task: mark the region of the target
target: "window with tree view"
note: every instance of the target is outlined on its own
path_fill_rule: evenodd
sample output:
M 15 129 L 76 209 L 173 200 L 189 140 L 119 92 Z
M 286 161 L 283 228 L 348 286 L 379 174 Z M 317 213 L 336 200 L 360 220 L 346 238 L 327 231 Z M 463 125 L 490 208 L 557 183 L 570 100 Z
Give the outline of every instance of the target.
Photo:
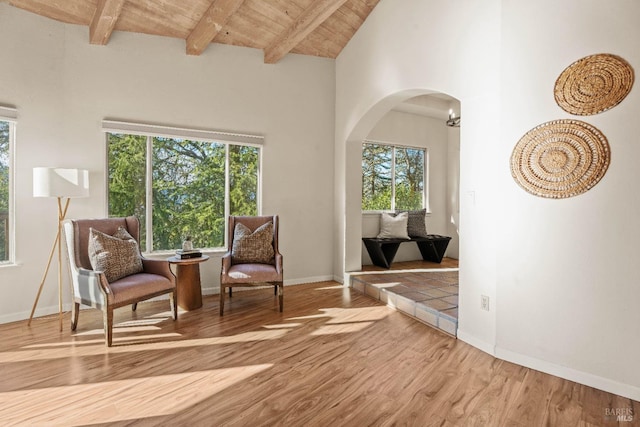
M 362 153 L 362 211 L 398 210 L 414 210 L 426 207 L 425 186 L 425 169 L 426 149 L 406 147 L 378 143 L 364 142 Z
M 10 260 L 10 226 L 9 209 L 10 201 L 11 151 L 13 132 L 13 122 L 0 120 L 0 262 L 5 262 Z
M 225 224 L 227 215 L 258 215 L 260 148 L 252 145 L 241 145 L 225 142 L 200 141 L 170 137 L 107 133 L 109 172 L 108 184 L 109 216 L 114 217 L 134 215 L 139 218 L 141 226 L 141 245 L 143 250 L 148 252 L 177 249 L 185 238 L 189 235 L 198 248 L 216 248 L 225 246 Z

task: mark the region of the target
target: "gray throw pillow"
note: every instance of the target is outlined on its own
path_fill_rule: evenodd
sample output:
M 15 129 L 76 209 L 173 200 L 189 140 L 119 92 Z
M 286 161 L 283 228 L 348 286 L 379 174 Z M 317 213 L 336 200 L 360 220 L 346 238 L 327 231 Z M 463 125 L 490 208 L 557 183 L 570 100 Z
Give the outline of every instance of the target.
M 90 262 L 94 271 L 103 271 L 108 281 L 112 282 L 127 276 L 138 273 L 143 271 L 142 261 L 139 250 L 138 244 L 128 232 L 124 228 L 119 227 L 115 234 L 112 236 L 91 228 L 89 236 L 88 249 Z
M 240 222 L 235 225 L 232 249 L 232 264 L 251 263 L 274 264 L 273 231 L 273 224 L 271 221 L 259 227 L 253 232 L 246 226 Z
M 423 210 L 408 211 L 408 216 L 407 229 L 409 237 L 427 237 L 426 222 L 425 224 L 426 214 L 426 209 L 421 209 Z

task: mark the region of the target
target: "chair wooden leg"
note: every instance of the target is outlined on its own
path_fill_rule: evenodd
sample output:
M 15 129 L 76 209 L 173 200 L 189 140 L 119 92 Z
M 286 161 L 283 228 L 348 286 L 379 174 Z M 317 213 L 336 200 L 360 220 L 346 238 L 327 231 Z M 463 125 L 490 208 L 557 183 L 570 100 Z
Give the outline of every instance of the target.
M 283 299 L 283 283 L 280 283 L 276 288 L 278 289 L 279 293 L 279 304 L 280 312 L 283 312 L 283 304 L 284 306 Z
M 112 347 L 113 327 L 113 308 L 109 307 L 103 308 L 104 324 L 106 344 L 108 347 Z
M 134 313 L 137 309 L 137 303 L 133 303 L 132 306 L 132 310 Z
M 277 295 L 278 293 L 278 285 L 274 285 L 274 295 Z
M 232 287 L 229 287 L 229 296 L 231 299 L 232 295 Z
M 71 318 L 71 330 L 74 331 L 76 330 L 78 321 L 80 304 L 76 302 L 74 302 L 73 311 L 72 309 Z
M 177 298 L 175 290 L 174 292 L 170 293 L 170 307 L 172 314 L 173 320 L 177 320 L 178 315 L 177 304 Z
M 224 307 L 225 291 L 225 287 L 222 285 L 221 284 L 219 299 L 219 315 L 221 316 L 223 315 Z M 231 287 L 229 290 L 231 291 Z

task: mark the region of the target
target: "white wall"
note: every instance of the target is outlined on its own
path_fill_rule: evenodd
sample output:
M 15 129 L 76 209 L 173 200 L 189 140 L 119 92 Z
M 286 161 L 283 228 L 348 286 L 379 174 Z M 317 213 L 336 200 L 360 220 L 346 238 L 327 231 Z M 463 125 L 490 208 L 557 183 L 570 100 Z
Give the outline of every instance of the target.
M 446 256 L 457 259 L 459 258 L 459 235 L 460 213 L 460 129 L 455 127 L 448 127 L 447 150 L 447 173 L 446 182 L 447 186 L 446 193 L 447 198 L 446 203 L 446 219 L 447 229 L 444 234 L 452 237 L 447 248 Z
M 500 4 L 499 0 L 478 2 L 466 1 L 454 4 L 432 0 L 382 0 L 338 58 L 336 65 L 337 78 L 336 115 L 336 240 L 345 244 L 336 247 L 337 259 L 333 269 L 338 273 L 358 269 L 361 249 L 360 234 L 361 227 L 359 174 L 353 172 L 357 167 L 358 157 L 354 145 L 368 134 L 377 122 L 397 103 L 414 96 L 431 92 L 445 93 L 458 99 L 464 112 L 463 125 L 460 129 L 461 158 L 460 190 L 461 194 L 460 227 L 460 299 L 462 307 L 458 337 L 466 336 L 478 346 L 492 351 L 495 340 L 495 312 L 480 311 L 480 294 L 495 298 L 496 274 L 496 222 L 494 173 L 485 165 L 494 161 L 499 142 L 500 60 Z
M 31 190 L 33 166 L 49 165 L 89 168 L 91 175 L 91 198 L 72 200 L 69 217 L 100 217 L 106 215 L 105 144 L 100 122 L 106 118 L 261 134 L 265 136 L 263 156 L 263 214 L 279 213 L 281 220 L 281 248 L 285 261 L 285 284 L 331 278 L 333 261 L 332 220 L 333 215 L 334 61 L 290 54 L 276 65 L 263 64 L 262 51 L 214 44 L 200 56 L 186 56 L 184 40 L 116 32 L 107 46 L 89 45 L 87 27 L 61 24 L 0 3 L 0 50 L 4 53 L 0 72 L 0 104 L 16 106 L 19 115 L 16 160 L 16 208 L 17 266 L 0 267 L 0 322 L 28 317 L 55 233 L 56 207 L 54 199 L 33 199 Z M 203 287 L 207 292 L 217 288 L 220 262 L 217 253 L 211 260 L 201 266 Z M 37 314 L 57 310 L 57 289 L 54 270 L 45 287 Z
M 457 242 L 457 236 L 449 234 L 448 219 L 448 208 L 449 192 L 448 184 L 449 164 L 448 160 L 449 150 L 449 131 L 443 120 L 399 111 L 389 111 L 374 127 L 367 136 L 367 139 L 388 142 L 401 145 L 426 148 L 428 152 L 428 192 L 430 212 L 427 217 L 426 224 L 428 233 L 433 234 L 449 235 Z M 380 214 L 362 214 L 362 237 L 375 237 L 379 231 L 379 221 Z M 402 244 L 393 261 L 404 261 L 421 259 L 421 255 L 416 244 Z M 362 264 L 372 264 L 363 243 L 362 248 Z M 456 243 L 451 245 L 454 250 L 448 250 L 446 255 L 457 258 Z
M 336 209 L 346 212 L 336 231 L 345 240 L 338 268 L 350 269 L 357 254 L 351 245 L 353 225 L 360 218 L 348 195 L 357 192 L 350 169 L 354 158 L 350 145 L 397 101 L 420 90 L 445 92 L 459 99 L 463 108 L 460 147 L 460 323 L 458 337 L 504 359 L 625 396 L 640 400 L 640 370 L 633 368 L 640 357 L 636 328 L 640 323 L 640 272 L 634 267 L 640 257 L 640 248 L 635 243 L 640 233 L 640 201 L 629 187 L 640 181 L 636 159 L 640 157 L 638 87 L 614 110 L 583 119 L 603 130 L 613 150 L 610 168 L 600 183 L 584 195 L 564 200 L 546 200 L 527 194 L 510 178 L 509 159 L 514 145 L 525 132 L 542 122 L 570 116 L 555 105 L 552 88 L 559 73 L 572 62 L 591 53 L 609 52 L 624 56 L 637 70 L 640 63 L 638 48 L 640 4 L 633 1 L 581 0 L 525 2 L 487 1 L 383 0 L 337 60 L 336 145 L 337 187 L 343 188 L 346 196 L 336 193 Z M 482 293 L 491 297 L 491 312 L 482 312 L 479 306 Z
M 573 117 L 556 105 L 553 95 L 554 81 L 568 65 L 585 56 L 597 53 L 612 53 L 624 57 L 636 70 L 640 70 L 640 53 L 638 49 L 640 5 L 637 1 L 571 0 L 560 2 L 546 0 L 533 3 L 505 1 L 503 8 L 502 115 L 503 121 L 500 157 L 506 166 L 514 145 L 530 129 L 549 120 L 571 118 L 586 121 L 601 130 L 608 139 L 611 151 L 611 163 L 603 179 L 587 193 L 569 199 L 549 200 L 531 196 L 520 188 L 510 176 L 507 166 L 500 168 L 500 189 L 504 201 L 501 211 L 501 236 L 498 254 L 500 261 L 497 294 L 497 355 L 516 361 L 532 358 L 532 366 L 550 371 L 559 366 L 574 370 L 578 381 L 617 391 L 640 401 L 640 371 L 635 366 L 640 357 L 640 341 L 637 330 L 640 323 L 640 272 L 636 266 L 640 257 L 640 248 L 636 243 L 640 234 L 640 199 L 633 187 L 640 182 L 640 169 L 636 166 L 640 155 L 640 124 L 637 119 L 640 109 L 640 88 L 637 81 L 628 97 L 612 110 L 593 116 Z M 545 21 L 545 31 L 540 31 L 539 23 Z

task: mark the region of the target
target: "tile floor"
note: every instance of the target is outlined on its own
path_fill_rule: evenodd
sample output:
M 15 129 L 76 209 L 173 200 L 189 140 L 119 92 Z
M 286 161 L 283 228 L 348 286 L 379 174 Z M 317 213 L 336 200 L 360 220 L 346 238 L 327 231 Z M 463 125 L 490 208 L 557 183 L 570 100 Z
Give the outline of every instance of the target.
M 441 269 L 429 271 L 394 271 L 375 273 L 356 273 L 351 276 L 351 287 L 390 306 L 422 321 L 451 335 L 456 336 L 458 317 L 458 268 L 453 269 Z

